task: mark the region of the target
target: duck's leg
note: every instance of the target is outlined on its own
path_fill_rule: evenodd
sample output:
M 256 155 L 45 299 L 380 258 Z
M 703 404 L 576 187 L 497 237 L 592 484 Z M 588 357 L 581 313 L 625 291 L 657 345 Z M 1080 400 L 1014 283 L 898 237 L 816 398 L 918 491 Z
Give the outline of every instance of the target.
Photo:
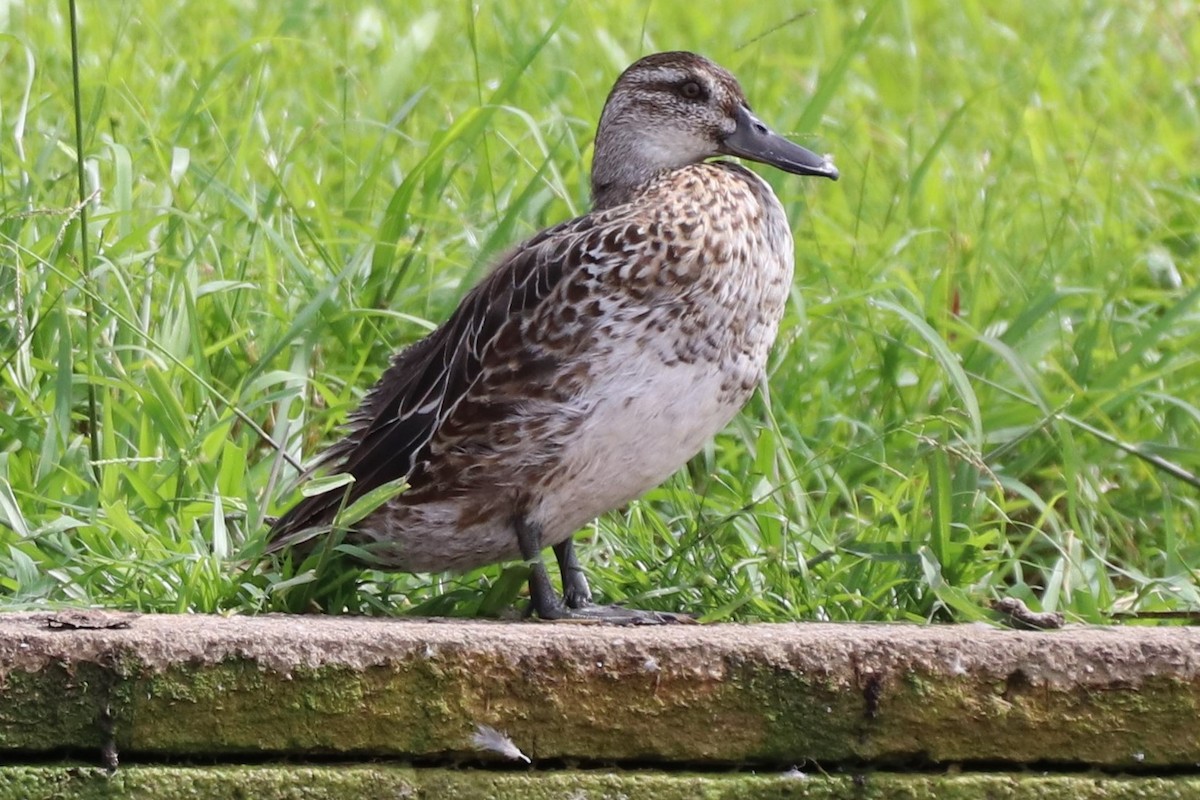
M 529 584 L 531 600 L 531 611 L 544 620 L 560 619 L 566 617 L 569 611 L 555 591 L 549 579 L 548 574 L 541 556 L 542 540 L 540 527 L 528 520 L 525 515 L 520 515 L 513 520 L 521 556 L 531 569 Z
M 570 539 L 554 548 L 562 572 L 566 602 L 559 598 L 552 585 L 541 557 L 542 539 L 540 527 L 522 515 L 515 520 L 515 527 L 522 558 L 532 567 L 529 581 L 532 611 L 542 620 L 589 620 L 621 625 L 658 624 L 694 621 L 687 615 L 629 609 L 618 606 L 603 606 L 592 604 L 590 591 Z
M 576 553 L 571 537 L 553 547 L 560 571 L 563 589 L 563 598 L 568 608 L 576 609 L 592 605 L 592 595 L 585 575 Z

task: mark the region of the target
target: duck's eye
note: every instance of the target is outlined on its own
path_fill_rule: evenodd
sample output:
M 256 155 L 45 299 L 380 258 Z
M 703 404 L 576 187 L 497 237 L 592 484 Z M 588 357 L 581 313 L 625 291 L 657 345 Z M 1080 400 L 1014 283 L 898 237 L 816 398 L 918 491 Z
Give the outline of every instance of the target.
M 690 100 L 698 100 L 703 98 L 706 94 L 703 86 L 697 80 L 687 80 L 679 85 L 678 90 L 680 95 L 684 98 Z

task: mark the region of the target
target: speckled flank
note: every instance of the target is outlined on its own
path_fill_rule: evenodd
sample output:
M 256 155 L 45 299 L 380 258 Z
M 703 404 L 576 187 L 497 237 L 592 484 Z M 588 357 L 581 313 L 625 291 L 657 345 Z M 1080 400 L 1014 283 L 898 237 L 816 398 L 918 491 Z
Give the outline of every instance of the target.
M 660 54 L 636 63 L 619 79 L 602 113 L 593 168 L 594 212 L 543 231 L 510 252 L 437 331 L 399 354 L 353 418 L 349 436 L 331 448 L 322 461 L 356 476 L 355 496 L 396 477 L 406 477 L 411 488 L 357 525 L 350 540 L 367 545 L 388 567 L 408 571 L 464 569 L 519 556 L 514 520 L 520 517 L 538 526 L 544 547 L 562 542 L 592 518 L 645 492 L 677 470 L 734 416 L 758 384 L 787 299 L 793 268 L 793 239 L 782 207 L 767 183 L 735 163 L 703 160 L 726 151 L 721 143 L 737 127 L 736 113 L 752 120 L 737 82 L 722 68 L 693 54 Z M 272 538 L 282 545 L 315 526 L 328 525 L 341 497 L 318 496 L 303 501 L 276 524 Z

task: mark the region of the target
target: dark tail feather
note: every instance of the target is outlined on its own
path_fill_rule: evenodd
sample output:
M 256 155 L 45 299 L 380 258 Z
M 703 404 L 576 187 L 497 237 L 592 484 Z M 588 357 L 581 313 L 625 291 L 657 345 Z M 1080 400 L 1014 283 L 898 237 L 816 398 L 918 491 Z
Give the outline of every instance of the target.
M 274 553 L 290 547 L 303 545 L 318 536 L 328 531 L 335 515 L 343 500 L 343 492 L 333 491 L 304 498 L 275 520 L 268 534 L 267 553 Z

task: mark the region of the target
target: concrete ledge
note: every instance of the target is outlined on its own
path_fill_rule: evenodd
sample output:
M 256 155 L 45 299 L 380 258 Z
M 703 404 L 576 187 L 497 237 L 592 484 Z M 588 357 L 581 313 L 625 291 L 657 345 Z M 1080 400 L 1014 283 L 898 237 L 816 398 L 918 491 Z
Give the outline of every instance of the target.
M 37 754 L 72 754 L 89 758 L 287 759 L 377 757 L 437 761 L 487 759 L 472 748 L 471 737 L 477 723 L 503 730 L 537 764 L 788 768 L 924 767 L 949 763 L 1002 766 L 1043 765 L 1194 772 L 1200 762 L 1200 630 L 1187 628 L 1071 628 L 1050 632 L 1004 631 L 982 626 L 940 627 L 811 624 L 618 628 L 571 624 L 452 622 L 315 617 L 141 616 L 121 628 L 81 628 L 72 626 L 122 624 L 122 618 L 64 622 L 42 614 L 0 615 L 0 752 L 8 763 Z
M 520 773 L 357 765 L 314 767 L 272 765 L 229 767 L 130 767 L 111 775 L 100 769 L 75 766 L 0 767 L 0 800 L 24 800 L 35 797 L 105 800 L 122 797 L 143 800 L 192 800 L 196 798 L 241 797 L 259 800 L 343 800 L 367 798 L 436 798 L 448 800 L 570 800 L 643 797 L 658 800 L 779 800 L 786 797 L 801 800 L 879 800 L 886 797 L 916 800 L 1189 800 L 1200 797 L 1200 778 L 1126 778 L 1094 775 L 1052 776 L 1011 773 L 983 775 L 864 773 L 855 775 L 785 774 L 674 774 L 593 770 Z

